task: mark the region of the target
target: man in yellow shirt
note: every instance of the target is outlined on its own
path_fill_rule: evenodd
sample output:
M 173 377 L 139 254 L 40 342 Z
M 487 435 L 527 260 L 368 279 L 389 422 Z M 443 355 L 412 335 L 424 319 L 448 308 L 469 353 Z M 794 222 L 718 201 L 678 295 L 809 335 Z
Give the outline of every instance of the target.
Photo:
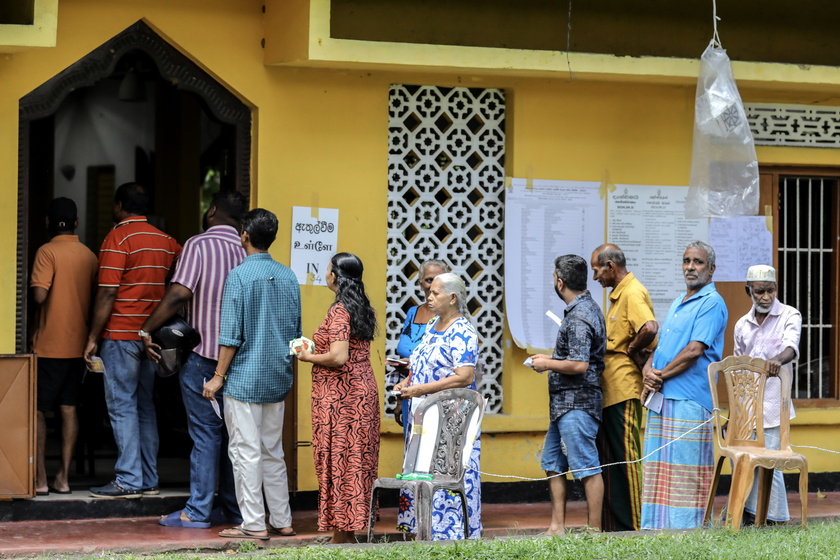
M 602 376 L 603 408 L 602 422 L 598 438 L 602 464 L 640 460 L 642 453 L 641 440 L 642 404 L 639 399 L 643 388 L 642 367 L 649 355 L 658 330 L 651 299 L 646 289 L 626 267 L 626 259 L 621 249 L 612 243 L 597 247 L 592 255 L 590 264 L 593 271 L 593 278 L 605 288 L 611 288 L 608 310 L 605 314 L 607 335 L 605 366 Z M 642 474 L 642 464 L 637 462 L 603 468 L 604 492 L 602 527 L 605 531 L 640 530 Z

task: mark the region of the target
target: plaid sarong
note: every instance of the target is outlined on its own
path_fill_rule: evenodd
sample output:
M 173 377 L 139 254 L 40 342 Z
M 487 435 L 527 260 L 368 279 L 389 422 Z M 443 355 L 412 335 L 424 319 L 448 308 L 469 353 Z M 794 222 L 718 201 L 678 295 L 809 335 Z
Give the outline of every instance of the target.
M 701 526 L 708 493 L 713 475 L 714 448 L 713 443 L 713 429 L 708 411 L 694 401 L 665 399 L 660 414 L 649 410 L 644 441 L 644 456 L 669 442 L 673 443 L 656 452 L 645 461 L 643 469 L 642 512 L 642 529 L 689 529 Z M 675 439 L 707 421 L 707 423 L 678 440 Z

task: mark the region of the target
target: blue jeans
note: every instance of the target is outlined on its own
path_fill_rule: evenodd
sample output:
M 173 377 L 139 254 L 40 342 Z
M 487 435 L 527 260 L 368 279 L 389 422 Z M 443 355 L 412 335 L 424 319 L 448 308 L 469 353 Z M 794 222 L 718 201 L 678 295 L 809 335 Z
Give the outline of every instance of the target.
M 600 423 L 586 411 L 578 410 L 570 410 L 554 421 L 550 423 L 545 439 L 541 462 L 541 469 L 548 472 L 564 473 L 569 470 L 577 471 L 572 473 L 574 479 L 578 480 L 601 473 L 600 462 L 596 442 L 596 437 L 599 429 Z
M 230 514 L 235 517 L 241 517 L 236 497 L 232 466 L 228 454 L 228 434 L 222 419 L 218 417 L 213 409 L 210 401 L 202 396 L 204 382 L 213 378 L 217 362 L 191 352 L 180 371 L 180 380 L 181 392 L 187 416 L 189 434 L 193 441 L 193 446 L 190 458 L 190 495 L 185 508 L 185 513 L 190 520 L 198 522 L 209 522 L 218 480 L 220 505 Z M 217 401 L 224 418 L 224 407 L 222 395 L 217 395 Z
M 107 372 L 104 376 L 105 396 L 118 453 L 115 468 L 115 483 L 124 489 L 137 490 L 158 486 L 158 477 L 156 464 L 159 442 L 153 396 L 155 376 L 154 366 L 146 357 L 142 341 L 103 339 L 99 351 Z

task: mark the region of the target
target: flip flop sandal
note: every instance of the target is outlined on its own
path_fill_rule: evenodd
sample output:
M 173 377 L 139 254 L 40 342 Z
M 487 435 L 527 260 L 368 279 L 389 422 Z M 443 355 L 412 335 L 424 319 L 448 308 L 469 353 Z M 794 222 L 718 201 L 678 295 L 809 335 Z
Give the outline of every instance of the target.
M 278 528 L 268 526 L 268 532 L 272 534 L 278 535 L 282 537 L 290 537 L 298 535 L 292 527 Z M 284 532 L 284 529 L 288 529 L 288 532 Z
M 232 538 L 255 539 L 262 540 L 269 540 L 269 535 L 257 535 L 239 526 L 236 526 L 219 532 L 219 537 Z

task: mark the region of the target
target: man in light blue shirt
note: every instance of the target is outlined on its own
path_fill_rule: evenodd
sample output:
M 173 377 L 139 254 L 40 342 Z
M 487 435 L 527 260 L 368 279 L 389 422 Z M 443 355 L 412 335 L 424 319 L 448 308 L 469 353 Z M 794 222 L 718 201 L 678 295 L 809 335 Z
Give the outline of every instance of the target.
M 664 398 L 660 410 L 651 408 L 648 413 L 644 445 L 645 456 L 652 454 L 643 464 L 642 529 L 686 529 L 701 526 L 706 496 L 713 474 L 713 454 L 712 427 L 710 422 L 712 403 L 707 374 L 708 364 L 721 360 L 728 314 L 724 300 L 716 290 L 712 278 L 715 268 L 715 249 L 701 241 L 693 241 L 685 250 L 682 267 L 687 290 L 672 303 L 661 330 L 658 346 L 644 368 L 644 389 L 641 397 L 644 404 L 650 393 L 659 391 Z M 676 439 L 690 430 L 689 435 L 682 439 Z
M 289 268 L 273 260 L 267 252 L 278 231 L 278 221 L 273 213 L 259 208 L 248 212 L 242 220 L 241 241 L 246 253 L 244 261 L 229 273 L 223 293 L 219 339 L 219 359 L 214 377 L 205 384 L 204 396 L 211 399 L 223 385 L 225 400 L 225 419 L 230 437 L 229 454 L 233 465 L 236 494 L 243 520 L 242 525 L 219 532 L 222 537 L 268 539 L 270 531 L 285 536 L 293 535 L 286 468 L 283 456 L 282 437 L 285 398 L 291 388 L 293 379 L 292 358 L 288 351 L 288 341 L 301 336 L 300 294 L 296 276 Z M 265 522 L 265 505 L 270 514 L 268 527 Z

